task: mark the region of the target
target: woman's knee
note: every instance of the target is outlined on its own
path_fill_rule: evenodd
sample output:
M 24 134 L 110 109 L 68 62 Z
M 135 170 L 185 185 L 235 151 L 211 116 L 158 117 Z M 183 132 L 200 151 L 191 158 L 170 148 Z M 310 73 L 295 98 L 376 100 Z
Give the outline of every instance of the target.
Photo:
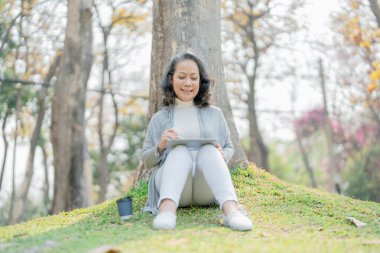
M 201 159 L 207 158 L 211 156 L 219 154 L 218 153 L 218 151 L 216 147 L 210 144 L 209 144 L 202 146 L 199 151 L 197 157 L 198 160 L 203 160 Z
M 179 145 L 175 147 L 169 152 L 169 155 L 174 156 L 180 156 L 184 158 L 191 158 L 191 154 L 189 150 L 186 146 L 182 145 Z
M 180 163 L 181 164 L 190 166 L 193 162 L 191 153 L 190 152 L 186 146 L 182 145 L 178 145 L 169 152 L 168 159 L 169 157 L 171 158 L 170 160 L 174 159 L 175 161 Z

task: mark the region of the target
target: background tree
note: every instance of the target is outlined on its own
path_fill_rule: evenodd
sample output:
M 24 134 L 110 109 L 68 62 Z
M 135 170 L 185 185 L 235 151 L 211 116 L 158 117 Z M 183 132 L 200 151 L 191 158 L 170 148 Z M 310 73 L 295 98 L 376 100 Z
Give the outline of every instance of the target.
M 26 168 L 25 176 L 17 194 L 17 197 L 14 205 L 15 207 L 10 220 L 10 224 L 14 224 L 20 221 L 21 216 L 24 212 L 24 206 L 26 201 L 33 175 L 34 171 L 34 166 L 35 154 L 39 139 L 40 139 L 40 134 L 46 110 L 45 102 L 47 95 L 47 85 L 41 88 L 37 95 L 38 97 L 38 115 L 31 140 Z M 57 56 L 54 61 L 51 65 L 47 75 L 45 79 L 44 83 L 48 84 L 54 76 L 60 60 L 60 56 Z
M 336 44 L 336 58 L 339 62 L 341 67 L 336 70 L 338 81 L 340 85 L 347 102 L 351 107 L 351 121 L 346 134 L 345 151 L 345 169 L 343 172 L 344 179 L 347 180 L 347 186 L 344 190 L 348 194 L 366 199 L 371 199 L 375 200 L 373 192 L 379 190 L 369 185 L 377 185 L 380 181 L 380 177 L 377 162 L 380 162 L 376 156 L 378 148 L 378 141 L 380 137 L 380 94 L 379 89 L 380 71 L 379 64 L 380 60 L 378 56 L 379 50 L 380 35 L 379 16 L 379 7 L 377 2 L 372 0 L 364 1 L 349 0 L 340 2 L 342 10 L 335 15 L 333 23 L 335 30 L 337 34 L 335 38 Z
M 86 199 L 84 195 L 83 174 L 84 152 L 85 148 L 84 121 L 84 115 L 86 96 L 86 87 L 92 64 L 92 0 L 68 0 L 68 15 L 64 49 L 55 87 L 52 108 L 52 121 L 51 130 L 54 155 L 54 168 L 55 172 L 54 183 L 54 195 L 52 209 L 53 214 L 61 211 L 86 206 Z
M 136 3 L 135 1 L 110 1 L 108 2 L 100 1 L 94 3 L 94 9 L 96 13 L 96 20 L 99 29 L 102 35 L 101 56 L 101 61 L 100 90 L 97 106 L 97 133 L 99 149 L 99 160 L 96 166 L 98 175 L 98 180 L 100 188 L 98 202 L 103 202 L 106 198 L 107 191 L 110 181 L 110 166 L 108 157 L 113 150 L 112 149 L 120 125 L 119 106 L 116 98 L 117 94 L 113 91 L 122 88 L 123 84 L 118 84 L 114 79 L 114 75 L 121 71 L 125 65 L 117 61 L 120 56 L 120 50 L 114 45 L 115 41 L 119 41 L 123 45 L 122 41 L 134 40 L 133 36 L 143 36 L 144 32 L 142 31 L 143 25 L 147 17 L 147 12 L 145 6 L 145 1 L 140 1 Z M 123 55 L 132 52 L 134 48 L 124 48 Z M 106 108 L 113 107 L 112 112 Z M 114 116 L 110 119 L 110 114 Z M 129 34 L 129 36 L 124 35 Z
M 293 16 L 296 9 L 301 6 L 302 1 L 298 1 L 283 5 L 282 1 L 268 0 L 248 0 L 244 1 L 224 1 L 226 19 L 230 22 L 226 28 L 227 39 L 235 42 L 233 52 L 235 56 L 234 62 L 248 81 L 248 89 L 246 97 L 241 96 L 240 99 L 248 106 L 247 115 L 249 127 L 249 149 L 247 153 L 248 159 L 253 162 L 259 167 L 269 170 L 268 157 L 268 149 L 264 141 L 259 125 L 259 118 L 257 106 L 257 83 L 259 76 L 262 59 L 268 52 L 271 47 L 275 46 L 284 34 L 289 34 L 297 29 L 297 25 Z M 267 73 L 260 73 L 263 76 Z M 275 71 L 272 67 L 270 71 Z

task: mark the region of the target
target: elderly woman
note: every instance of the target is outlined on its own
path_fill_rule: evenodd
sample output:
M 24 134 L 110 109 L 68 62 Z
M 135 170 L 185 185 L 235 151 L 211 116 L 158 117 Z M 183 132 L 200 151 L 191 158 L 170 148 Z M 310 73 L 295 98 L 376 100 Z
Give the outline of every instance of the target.
M 154 114 L 149 124 L 145 137 L 142 160 L 147 168 L 154 168 L 149 183 L 147 206 L 143 210 L 157 214 L 153 222 L 153 229 L 174 229 L 176 224 L 176 211 L 178 207 L 207 205 L 217 201 L 224 214 L 224 225 L 236 230 L 252 230 L 252 221 L 240 211 L 236 194 L 227 165 L 233 154 L 234 150 L 230 137 L 230 132 L 222 112 L 219 108 L 210 105 L 210 91 L 211 81 L 200 58 L 192 53 L 187 52 L 176 55 L 169 65 L 161 84 L 164 92 L 163 109 Z M 179 138 L 212 138 L 216 140 L 216 145 L 207 144 L 195 151 L 189 149 L 184 145 L 179 145 L 169 150 L 167 146 L 169 140 Z

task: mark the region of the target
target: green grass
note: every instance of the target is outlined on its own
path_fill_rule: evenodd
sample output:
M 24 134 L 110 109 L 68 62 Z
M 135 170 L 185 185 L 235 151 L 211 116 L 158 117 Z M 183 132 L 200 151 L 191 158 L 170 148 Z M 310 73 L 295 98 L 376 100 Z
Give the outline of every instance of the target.
M 0 252 L 86 252 L 104 245 L 108 245 L 123 252 L 317 252 L 380 252 L 380 203 L 366 202 L 286 183 L 261 170 L 251 167 L 245 170 L 236 170 L 232 172 L 235 185 L 239 197 L 255 223 L 254 229 L 249 232 L 236 232 L 221 226 L 219 218 L 220 211 L 216 205 L 206 208 L 187 208 L 178 210 L 177 227 L 174 231 L 156 231 L 151 229 L 153 216 L 139 211 L 145 202 L 147 188 L 144 182 L 130 193 L 134 206 L 134 217 L 124 224 L 119 220 L 115 199 L 93 207 L 32 220 L 22 224 L 0 228 Z M 346 221 L 349 215 L 367 223 L 366 227 L 358 228 Z

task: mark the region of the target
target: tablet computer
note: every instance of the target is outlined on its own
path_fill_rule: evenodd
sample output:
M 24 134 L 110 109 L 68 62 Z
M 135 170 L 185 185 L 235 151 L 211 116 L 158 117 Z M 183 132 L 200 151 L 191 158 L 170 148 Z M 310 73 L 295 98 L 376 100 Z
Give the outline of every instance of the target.
M 192 151 L 196 151 L 200 149 L 203 145 L 210 144 L 215 145 L 217 144 L 216 139 L 210 138 L 199 138 L 195 139 L 173 139 L 169 140 L 166 147 L 168 151 L 169 151 L 178 145 L 185 145 L 188 149 Z

